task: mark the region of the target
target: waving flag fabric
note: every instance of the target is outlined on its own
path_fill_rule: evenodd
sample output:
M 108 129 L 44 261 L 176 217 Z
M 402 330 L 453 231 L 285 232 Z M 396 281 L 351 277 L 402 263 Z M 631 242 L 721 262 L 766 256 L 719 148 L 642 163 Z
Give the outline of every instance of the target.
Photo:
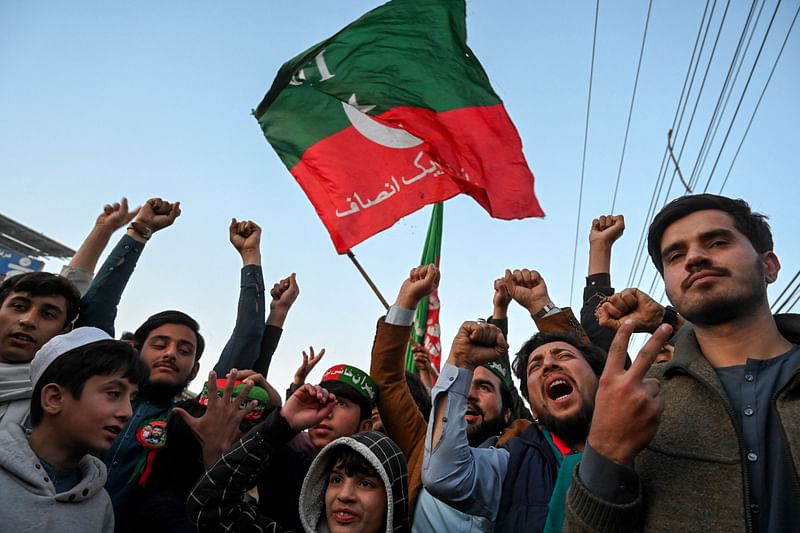
M 523 156 L 520 138 L 481 65 L 467 46 L 464 0 L 394 0 L 372 10 L 331 37 L 285 63 L 255 113 L 264 134 L 308 196 L 330 234 L 339 254 L 425 205 L 446 200 L 461 192 L 470 195 L 495 218 L 510 219 L 544 215 L 534 195 L 533 176 Z

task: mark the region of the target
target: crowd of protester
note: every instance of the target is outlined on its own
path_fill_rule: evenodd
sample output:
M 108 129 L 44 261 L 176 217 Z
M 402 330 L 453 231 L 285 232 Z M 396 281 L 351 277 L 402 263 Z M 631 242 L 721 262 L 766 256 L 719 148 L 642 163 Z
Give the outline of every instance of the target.
M 235 327 L 198 396 L 185 394 L 205 349 L 200 324 L 182 311 L 155 309 L 146 321 L 114 341 L 117 308 L 147 242 L 179 217 L 181 204 L 154 198 L 132 211 L 125 201 L 105 206 L 89 235 L 61 274 L 27 273 L 6 278 L 0 286 L 0 484 L 4 493 L 0 522 L 7 531 L 297 532 L 740 531 L 800 532 L 800 317 L 771 314 L 766 291 L 780 270 L 767 220 L 741 200 L 706 194 L 681 197 L 666 205 L 650 223 L 648 253 L 662 277 L 671 306 L 664 306 L 635 286 L 616 292 L 610 278 L 612 247 L 625 229 L 622 215 L 601 216 L 592 221 L 584 302 L 578 317 L 551 301 L 542 272 L 527 268 L 510 268 L 495 281 L 491 317 L 461 324 L 442 368 L 435 369 L 424 346 L 411 346 L 417 372 L 407 372 L 405 363 L 417 305 L 437 288 L 441 275 L 435 264 L 413 267 L 385 316 L 378 318 L 369 370 L 337 360 L 315 385 L 305 380 L 325 354 L 310 347 L 282 399 L 283 384 L 269 382 L 269 371 L 287 316 L 300 292 L 294 274 L 268 288 L 262 278 L 259 225 L 232 219 L 229 239 L 243 261 Z M 509 356 L 507 315 L 514 302 L 533 319 L 527 340 Z M 127 230 L 95 274 L 98 261 L 115 231 Z M 633 332 L 651 334 L 637 354 L 628 354 Z

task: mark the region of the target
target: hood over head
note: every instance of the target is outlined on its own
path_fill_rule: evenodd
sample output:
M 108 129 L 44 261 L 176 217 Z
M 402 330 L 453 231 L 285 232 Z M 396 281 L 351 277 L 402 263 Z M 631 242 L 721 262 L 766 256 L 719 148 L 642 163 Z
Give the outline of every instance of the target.
M 386 489 L 387 507 L 386 533 L 405 533 L 410 531 L 408 519 L 408 480 L 406 459 L 397 445 L 389 437 L 382 433 L 370 431 L 339 438 L 325 446 L 315 458 L 304 480 L 299 500 L 300 518 L 306 533 L 328 532 L 324 508 L 324 498 L 328 483 L 329 465 L 331 451 L 338 446 L 343 445 L 352 449 L 365 458 L 380 476 Z

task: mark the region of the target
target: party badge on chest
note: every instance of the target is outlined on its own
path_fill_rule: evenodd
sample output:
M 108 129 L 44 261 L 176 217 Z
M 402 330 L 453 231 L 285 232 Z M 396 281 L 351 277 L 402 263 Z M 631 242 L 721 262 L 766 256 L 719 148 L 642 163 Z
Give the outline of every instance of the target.
M 149 478 L 153 464 L 158 451 L 166 445 L 167 433 L 167 427 L 168 419 L 154 418 L 143 422 L 137 430 L 135 434 L 136 441 L 146 449 L 137 464 L 131 477 L 131 481 L 136 480 L 140 486 L 145 487 Z
M 167 436 L 167 419 L 154 418 L 144 421 L 137 430 L 135 436 L 136 440 L 143 446 L 150 449 L 160 449 L 165 445 Z

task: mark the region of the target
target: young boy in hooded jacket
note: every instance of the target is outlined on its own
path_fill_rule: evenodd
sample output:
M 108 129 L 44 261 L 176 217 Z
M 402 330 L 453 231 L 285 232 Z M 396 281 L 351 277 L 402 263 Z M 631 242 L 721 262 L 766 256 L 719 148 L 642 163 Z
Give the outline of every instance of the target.
M 300 516 L 304 530 L 309 533 L 321 532 L 404 533 L 409 532 L 407 498 L 407 472 L 406 459 L 393 441 L 381 433 L 365 432 L 337 439 L 326 446 L 315 458 L 304 480 L 299 501 Z M 319 422 L 331 412 L 336 401 L 336 396 L 322 387 L 306 384 L 292 395 L 280 411 L 276 411 L 244 437 L 207 472 L 193 490 L 188 503 L 190 518 L 200 532 L 231 531 L 243 532 L 256 531 L 287 532 L 283 525 L 262 514 L 255 502 L 248 501 L 246 493 L 269 463 L 271 454 L 300 431 Z

